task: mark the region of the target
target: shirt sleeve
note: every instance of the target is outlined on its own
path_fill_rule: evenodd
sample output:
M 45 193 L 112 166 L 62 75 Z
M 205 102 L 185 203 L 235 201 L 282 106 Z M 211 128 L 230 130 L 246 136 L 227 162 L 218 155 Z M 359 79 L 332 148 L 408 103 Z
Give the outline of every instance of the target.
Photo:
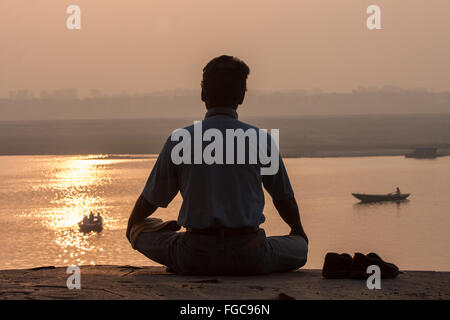
M 144 188 L 142 195 L 147 201 L 156 206 L 166 208 L 179 191 L 179 186 L 176 166 L 171 159 L 171 142 L 168 138 L 161 151 Z
M 290 199 L 294 197 L 294 193 L 290 183 L 290 181 L 285 167 L 281 155 L 279 158 L 279 168 L 275 175 L 263 175 L 262 178 L 263 185 L 264 187 L 274 200 L 286 200 Z

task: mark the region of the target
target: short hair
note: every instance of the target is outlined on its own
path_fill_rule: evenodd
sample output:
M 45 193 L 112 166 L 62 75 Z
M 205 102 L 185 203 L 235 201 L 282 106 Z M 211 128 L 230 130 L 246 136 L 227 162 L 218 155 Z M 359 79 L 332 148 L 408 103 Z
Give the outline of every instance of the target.
M 212 105 L 223 106 L 230 106 L 240 104 L 247 89 L 246 81 L 250 71 L 249 67 L 244 62 L 237 58 L 232 56 L 222 55 L 211 60 L 203 69 L 203 78 L 201 83 L 202 91 L 202 99 Z

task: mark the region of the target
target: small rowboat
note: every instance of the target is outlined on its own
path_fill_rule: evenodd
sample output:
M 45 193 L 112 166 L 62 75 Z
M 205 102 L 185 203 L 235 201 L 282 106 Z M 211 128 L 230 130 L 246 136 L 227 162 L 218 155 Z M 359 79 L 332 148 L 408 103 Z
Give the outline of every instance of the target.
M 81 232 L 88 232 L 92 231 L 101 232 L 103 229 L 103 220 L 100 216 L 99 218 L 97 218 L 93 221 L 92 222 L 87 219 L 84 219 L 78 223 L 79 227 Z
M 363 202 L 373 202 L 394 201 L 399 201 L 406 200 L 410 195 L 409 193 L 403 194 L 399 193 L 381 194 L 364 194 L 352 193 L 353 196 Z

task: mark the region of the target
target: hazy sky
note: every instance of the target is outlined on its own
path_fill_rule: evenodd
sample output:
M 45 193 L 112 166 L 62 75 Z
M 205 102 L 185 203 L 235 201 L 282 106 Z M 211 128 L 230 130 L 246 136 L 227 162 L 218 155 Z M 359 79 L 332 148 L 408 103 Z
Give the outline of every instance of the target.
M 450 90 L 450 0 L 275 0 L 188 0 L 125 0 L 121 1 L 101 0 L 0 0 L 0 96 L 6 96 L 9 90 L 29 89 L 35 92 L 60 88 L 78 88 L 83 94 L 93 87 L 107 93 L 128 92 L 147 92 L 177 88 L 199 88 L 202 67 L 213 57 L 224 53 L 238 56 L 247 62 L 251 67 L 250 89 L 277 90 L 300 88 L 309 89 L 317 87 L 327 91 L 347 91 L 360 86 L 378 86 L 390 84 L 407 88 L 424 87 L 433 90 Z M 381 6 L 382 30 L 368 30 L 366 26 L 366 9 L 371 3 Z M 71 3 L 81 6 L 81 31 L 71 31 L 66 28 L 66 9 Z

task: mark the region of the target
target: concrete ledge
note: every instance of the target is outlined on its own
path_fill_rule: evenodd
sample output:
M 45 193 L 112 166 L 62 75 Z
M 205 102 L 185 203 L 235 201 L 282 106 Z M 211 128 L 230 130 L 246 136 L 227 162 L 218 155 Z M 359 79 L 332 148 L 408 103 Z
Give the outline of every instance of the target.
M 450 299 L 450 272 L 411 271 L 400 275 L 397 279 L 381 280 L 381 290 L 368 290 L 365 281 L 355 280 L 326 280 L 322 278 L 320 270 L 301 270 L 294 272 L 251 277 L 205 277 L 183 276 L 166 273 L 162 267 L 100 266 L 83 266 L 81 270 L 81 290 L 69 290 L 66 286 L 67 277 L 66 268 L 47 267 L 22 270 L 0 270 L 0 299 L 222 299 L 226 300 L 237 299 L 273 299 L 282 293 L 297 299 Z

